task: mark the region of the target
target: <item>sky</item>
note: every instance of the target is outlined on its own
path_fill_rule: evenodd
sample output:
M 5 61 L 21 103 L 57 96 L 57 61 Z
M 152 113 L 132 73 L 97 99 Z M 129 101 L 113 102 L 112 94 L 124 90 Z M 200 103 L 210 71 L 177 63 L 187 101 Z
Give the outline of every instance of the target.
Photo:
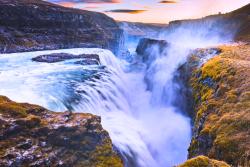
M 226 13 L 232 11 L 250 3 L 250 0 L 47 0 L 47 1 L 59 4 L 68 7 L 77 8 L 86 10 L 102 12 L 112 17 L 116 20 L 123 21 L 139 22 L 152 23 L 161 23 L 165 24 L 170 21 L 183 19 L 200 18 L 208 15 L 222 13 Z

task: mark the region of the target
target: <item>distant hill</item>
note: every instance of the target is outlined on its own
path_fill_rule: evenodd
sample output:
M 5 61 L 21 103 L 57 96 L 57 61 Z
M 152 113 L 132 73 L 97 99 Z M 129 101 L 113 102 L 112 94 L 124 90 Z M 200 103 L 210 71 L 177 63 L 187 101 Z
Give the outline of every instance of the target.
M 170 22 L 168 28 L 170 29 L 174 29 L 180 26 L 181 25 L 195 25 L 197 26 L 207 24 L 212 29 L 216 31 L 221 31 L 220 34 L 223 35 L 234 34 L 233 38 L 237 41 L 242 41 L 249 42 L 250 40 L 250 4 L 229 13 L 208 16 L 200 19 L 180 20 Z
M 231 17 L 233 19 L 237 19 L 240 23 L 240 25 L 237 33 L 235 37 L 236 40 L 245 41 L 246 41 L 250 42 L 250 2 L 249 4 L 243 7 L 228 14 L 228 17 Z
M 166 27 L 168 25 L 166 24 L 147 23 L 131 22 L 130 22 L 120 22 L 118 23 L 121 29 L 122 28 L 128 35 L 135 36 L 145 36 L 149 35 L 152 36 L 156 36 L 156 35 L 161 29 Z

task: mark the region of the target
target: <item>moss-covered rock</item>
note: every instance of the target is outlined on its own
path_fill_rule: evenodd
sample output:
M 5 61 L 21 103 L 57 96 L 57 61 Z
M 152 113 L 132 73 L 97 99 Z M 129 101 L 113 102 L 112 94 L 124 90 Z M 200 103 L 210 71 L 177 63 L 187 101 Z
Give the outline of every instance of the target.
M 222 52 L 210 60 L 200 67 L 194 68 L 192 72 L 192 76 L 190 80 L 190 84 L 193 89 L 193 94 L 195 101 L 195 106 L 194 131 L 193 138 L 189 150 L 189 157 L 191 158 L 200 155 L 205 155 L 211 158 L 225 161 L 234 166 L 250 166 L 250 100 L 249 96 L 250 86 L 250 45 L 244 44 L 240 45 L 230 46 L 221 46 L 220 48 Z
M 72 113 L 68 112 L 62 113 L 51 112 L 39 106 L 22 103 L 16 103 L 10 100 L 6 97 L 0 96 L 0 166 L 63 166 L 106 167 L 119 167 L 123 166 L 121 159 L 114 150 L 108 133 L 102 128 L 100 117 L 84 113 Z
M 231 166 L 226 163 L 221 161 L 219 161 L 212 159 L 207 158 L 209 157 L 203 156 L 200 156 L 196 157 L 186 161 L 184 164 L 177 166 L 180 167 L 229 167 Z

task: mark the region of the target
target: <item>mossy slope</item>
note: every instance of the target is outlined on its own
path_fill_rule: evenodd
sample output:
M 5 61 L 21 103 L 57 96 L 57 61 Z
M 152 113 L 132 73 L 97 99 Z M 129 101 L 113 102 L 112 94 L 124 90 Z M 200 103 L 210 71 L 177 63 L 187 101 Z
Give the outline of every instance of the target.
M 179 167 L 230 167 L 229 165 L 224 162 L 215 160 L 213 159 L 209 159 L 208 157 L 204 156 L 200 156 L 193 158 L 187 161 L 183 164 L 178 166 Z
M 250 46 L 246 44 L 245 45 L 225 46 L 220 47 L 222 53 L 209 60 L 201 67 L 193 71 L 190 83 L 193 89 L 193 93 L 195 101 L 195 108 L 196 114 L 194 124 L 194 132 L 192 142 L 189 149 L 189 158 L 199 155 L 206 155 L 211 158 L 225 161 L 234 166 L 250 166 L 250 54 Z

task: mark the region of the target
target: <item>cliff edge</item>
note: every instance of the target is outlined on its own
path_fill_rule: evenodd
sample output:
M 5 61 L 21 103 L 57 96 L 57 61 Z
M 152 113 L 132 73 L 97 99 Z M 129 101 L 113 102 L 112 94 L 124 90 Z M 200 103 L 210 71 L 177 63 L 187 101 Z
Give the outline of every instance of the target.
M 239 45 L 220 46 L 221 53 L 220 53 L 208 61 L 200 67 L 193 69 L 190 82 L 193 92 L 195 108 L 194 125 L 193 138 L 189 150 L 189 158 L 190 158 L 200 155 L 205 155 L 211 158 L 224 161 L 233 166 L 250 166 L 250 84 L 250 44 L 237 44 Z M 193 61 L 200 61 L 195 54 L 191 56 Z M 204 52 L 201 49 L 200 52 Z
M 90 114 L 82 113 L 72 113 L 68 112 L 62 113 L 48 111 L 48 110 L 39 106 L 25 103 L 17 103 L 12 101 L 6 97 L 0 96 L 0 167 L 15 166 L 74 166 L 78 167 L 82 166 L 87 167 L 91 167 L 95 166 L 102 167 L 122 167 L 123 165 L 121 160 L 113 148 L 109 134 L 101 127 L 101 118 Z

